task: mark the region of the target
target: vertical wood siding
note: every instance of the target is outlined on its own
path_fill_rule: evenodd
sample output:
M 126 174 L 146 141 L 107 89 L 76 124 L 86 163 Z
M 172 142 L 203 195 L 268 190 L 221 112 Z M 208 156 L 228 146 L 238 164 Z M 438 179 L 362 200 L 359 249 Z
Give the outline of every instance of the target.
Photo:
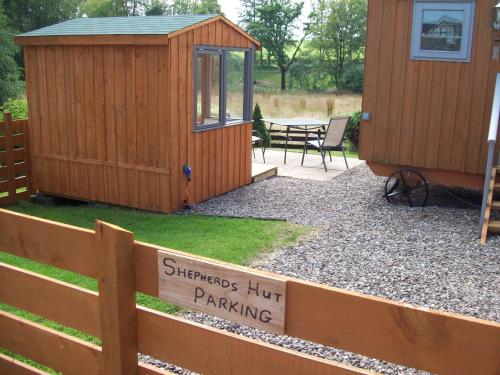
M 495 76 L 498 71 L 498 63 L 492 60 L 493 34 L 491 23 L 491 10 L 497 1 L 491 0 L 476 1 L 471 62 L 467 63 L 410 60 L 413 4 L 412 0 L 369 0 L 369 6 L 363 111 L 373 113 L 370 122 L 362 122 L 361 131 L 360 157 L 370 162 L 476 174 L 484 173 L 486 158 L 486 140 L 492 104 Z
M 252 42 L 221 21 L 217 21 L 172 37 L 168 46 L 70 46 L 30 46 L 25 48 L 30 124 L 34 188 L 46 193 L 88 200 L 105 202 L 156 211 L 169 212 L 180 208 L 186 196 L 187 181 L 182 172 L 183 165 L 188 162 L 193 168 L 193 178 L 188 190 L 192 201 L 199 202 L 251 182 L 251 125 L 247 124 L 193 133 L 194 115 L 193 91 L 194 84 L 193 45 L 198 44 L 243 47 L 253 47 Z

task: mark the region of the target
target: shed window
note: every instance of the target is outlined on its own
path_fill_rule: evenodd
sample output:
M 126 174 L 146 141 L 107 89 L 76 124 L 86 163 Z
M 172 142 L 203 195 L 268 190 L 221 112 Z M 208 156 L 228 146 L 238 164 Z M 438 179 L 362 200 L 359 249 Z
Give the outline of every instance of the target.
M 195 130 L 217 127 L 250 121 L 252 88 L 251 81 L 252 74 L 251 65 L 253 51 L 249 49 L 239 49 L 199 46 L 195 48 L 195 105 L 196 111 Z
M 222 55 L 219 53 L 210 53 L 202 53 L 197 56 L 198 77 L 197 84 L 197 125 L 208 125 L 219 124 L 221 121 L 220 111 L 221 85 Z
M 466 62 L 470 61 L 474 16 L 474 3 L 470 1 L 442 1 L 420 0 L 414 2 L 411 57 L 418 60 L 436 60 Z

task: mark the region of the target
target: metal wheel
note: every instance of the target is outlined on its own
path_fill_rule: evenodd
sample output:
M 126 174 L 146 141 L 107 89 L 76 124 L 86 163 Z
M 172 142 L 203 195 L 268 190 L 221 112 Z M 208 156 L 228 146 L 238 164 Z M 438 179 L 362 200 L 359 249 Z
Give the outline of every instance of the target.
M 407 204 L 411 207 L 424 207 L 429 197 L 429 187 L 425 178 L 417 171 L 410 169 L 402 169 L 395 172 L 387 179 L 385 186 L 385 197 L 390 204 L 400 204 L 402 203 Z

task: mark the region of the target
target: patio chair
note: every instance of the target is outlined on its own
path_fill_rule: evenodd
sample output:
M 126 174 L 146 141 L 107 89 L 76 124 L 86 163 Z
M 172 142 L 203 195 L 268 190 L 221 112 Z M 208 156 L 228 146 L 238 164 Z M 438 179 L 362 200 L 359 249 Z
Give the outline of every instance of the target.
M 321 155 L 325 171 L 327 173 L 327 168 L 325 160 L 326 156 L 326 152 L 336 151 L 342 151 L 347 170 L 349 169 L 343 145 L 345 131 L 350 120 L 350 116 L 344 116 L 340 117 L 332 117 L 323 138 L 318 130 L 317 139 L 312 141 L 305 139 L 301 165 L 303 165 L 304 159 L 308 146 L 319 150 Z M 330 161 L 332 160 L 330 153 Z
M 255 151 L 253 146 L 259 143 L 262 151 L 262 153 L 264 164 L 265 162 L 265 152 L 264 141 L 259 131 L 257 130 L 252 130 L 252 146 L 253 156 L 255 160 Z

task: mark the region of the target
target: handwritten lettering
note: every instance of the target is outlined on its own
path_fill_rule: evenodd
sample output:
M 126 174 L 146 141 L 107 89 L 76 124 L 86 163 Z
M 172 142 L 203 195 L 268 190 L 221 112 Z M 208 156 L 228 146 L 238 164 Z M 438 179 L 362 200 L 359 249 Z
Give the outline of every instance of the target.
M 246 270 L 173 253 L 159 250 L 158 254 L 159 276 L 159 297 L 184 307 L 191 308 L 241 323 L 277 333 L 284 333 L 286 282 L 276 278 Z

